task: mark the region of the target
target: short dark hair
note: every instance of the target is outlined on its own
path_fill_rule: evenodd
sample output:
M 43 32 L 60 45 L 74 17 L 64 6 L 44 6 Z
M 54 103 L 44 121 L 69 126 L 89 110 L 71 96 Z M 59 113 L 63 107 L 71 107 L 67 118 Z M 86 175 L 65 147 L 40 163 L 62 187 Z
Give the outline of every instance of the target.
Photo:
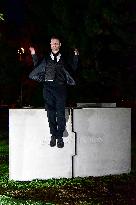
M 58 36 L 54 35 L 50 38 L 52 39 L 56 39 L 60 41 L 58 42 L 61 42 L 60 38 Z

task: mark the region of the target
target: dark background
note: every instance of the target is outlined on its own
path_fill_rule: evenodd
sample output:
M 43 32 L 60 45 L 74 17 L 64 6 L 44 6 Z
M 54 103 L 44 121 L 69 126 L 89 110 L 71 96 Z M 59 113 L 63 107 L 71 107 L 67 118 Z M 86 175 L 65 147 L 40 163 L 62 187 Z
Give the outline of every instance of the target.
M 135 136 L 136 130 L 135 122 L 136 114 L 136 25 L 136 0 L 43 0 L 0 0 L 0 14 L 2 13 L 4 17 L 4 21 L 0 19 L 0 141 L 6 140 L 8 145 L 8 108 L 19 108 L 25 105 L 32 105 L 35 107 L 43 106 L 42 95 L 42 85 L 28 79 L 28 76 L 33 67 L 31 56 L 28 50 L 30 45 L 35 47 L 39 57 L 45 54 L 49 47 L 50 37 L 55 34 L 61 38 L 63 51 L 67 53 L 71 53 L 75 47 L 79 49 L 80 55 L 80 66 L 77 75 L 77 84 L 75 88 L 69 88 L 69 98 L 67 104 L 69 106 L 74 106 L 76 102 L 116 102 L 118 107 L 132 107 L 132 172 L 134 177 L 123 175 L 121 179 L 114 177 L 107 178 L 107 186 L 104 178 L 96 178 L 93 183 L 88 181 L 88 190 L 84 188 L 87 187 L 87 180 L 84 185 L 77 182 L 82 189 L 77 188 L 75 183 L 68 187 L 64 186 L 64 195 L 66 192 L 66 187 L 74 193 L 72 188 L 75 186 L 76 194 L 87 193 L 92 197 L 91 200 L 102 202 L 111 204 L 111 201 L 126 204 L 135 204 L 135 177 L 136 159 L 135 150 L 136 140 Z M 5 194 L 5 196 L 24 199 L 28 198 L 33 199 L 41 200 L 41 195 L 50 199 L 54 197 L 55 202 L 58 192 L 52 191 L 49 187 L 49 193 L 45 192 L 40 188 L 40 190 L 35 188 L 34 191 L 24 188 L 19 184 L 16 185 L 8 184 L 8 168 L 3 167 L 4 172 L 7 171 L 6 175 L 2 176 L 1 195 Z M 1 156 L 0 160 L 7 160 L 6 165 L 8 167 L 8 155 L 5 157 Z M 20 47 L 24 48 L 25 53 L 21 53 Z M 62 197 L 59 192 L 59 197 L 66 199 L 66 196 Z M 20 53 L 18 55 L 18 48 Z M 92 188 L 96 185 L 95 189 Z
M 0 21 L 0 104 L 15 107 L 24 105 L 43 106 L 42 95 L 42 86 L 28 79 L 28 76 L 33 67 L 31 56 L 28 49 L 30 45 L 34 46 L 39 56 L 44 55 L 49 48 L 50 36 L 55 35 L 60 36 L 62 43 L 62 50 L 66 53 L 72 53 L 74 48 L 78 48 L 80 55 L 80 66 L 77 75 L 77 86 L 74 88 L 68 88 L 69 96 L 68 105 L 71 106 L 76 102 L 116 102 L 118 106 L 122 106 L 135 107 L 136 99 L 136 39 L 136 0 L 74 0 L 72 1 L 58 0 L 35 1 L 31 0 L 1 0 L 0 13 L 4 13 L 4 21 Z M 18 50 L 23 46 L 25 53 L 18 54 Z

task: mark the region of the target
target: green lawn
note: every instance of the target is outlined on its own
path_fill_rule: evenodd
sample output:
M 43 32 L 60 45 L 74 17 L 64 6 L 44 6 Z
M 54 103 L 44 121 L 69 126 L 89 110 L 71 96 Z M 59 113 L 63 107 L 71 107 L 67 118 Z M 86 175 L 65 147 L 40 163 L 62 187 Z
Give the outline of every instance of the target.
M 131 174 L 126 174 L 110 176 L 100 177 L 92 177 L 67 179 L 65 178 L 59 179 L 39 180 L 35 180 L 28 182 L 16 182 L 8 179 L 8 142 L 1 137 L 0 148 L 0 205 L 25 205 L 29 204 L 38 205 L 95 205 L 136 205 L 136 173 L 135 169 L 136 149 L 135 143 L 132 147 L 132 156 L 133 168 Z

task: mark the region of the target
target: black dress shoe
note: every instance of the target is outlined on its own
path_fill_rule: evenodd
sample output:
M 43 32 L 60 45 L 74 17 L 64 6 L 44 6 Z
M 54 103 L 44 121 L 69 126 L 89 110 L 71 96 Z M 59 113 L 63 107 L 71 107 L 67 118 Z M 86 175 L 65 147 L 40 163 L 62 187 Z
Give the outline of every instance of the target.
M 64 146 L 63 138 L 59 139 L 58 138 L 57 144 L 58 149 L 59 148 L 63 148 Z
M 56 144 L 56 137 L 55 136 L 51 136 L 50 145 L 52 147 L 54 147 Z

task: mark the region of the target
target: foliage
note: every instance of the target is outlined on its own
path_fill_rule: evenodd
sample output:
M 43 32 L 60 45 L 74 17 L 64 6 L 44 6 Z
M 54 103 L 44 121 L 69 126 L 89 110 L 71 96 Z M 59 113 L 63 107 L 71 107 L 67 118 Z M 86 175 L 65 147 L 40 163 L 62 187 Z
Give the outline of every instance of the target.
M 31 200 L 26 200 L 14 199 L 14 198 L 3 195 L 0 195 L 0 204 L 4 205 L 8 205 L 6 204 L 10 205 L 14 204 L 15 205 L 55 205 L 53 203 L 49 203 L 39 202 L 35 202 Z
M 20 70 L 20 66 L 17 62 L 17 59 L 9 54 L 15 54 L 18 45 L 18 41 L 22 42 L 30 42 L 35 45 L 36 43 L 43 52 L 45 50 L 49 48 L 48 41 L 51 36 L 55 34 L 61 37 L 62 43 L 62 49 L 71 51 L 75 46 L 80 50 L 81 67 L 83 71 L 80 72 L 81 80 L 80 84 L 87 84 L 93 86 L 92 89 L 97 93 L 109 91 L 109 93 L 113 93 L 115 100 L 119 97 L 114 94 L 117 92 L 120 98 L 125 97 L 134 99 L 136 98 L 135 89 L 135 74 L 133 75 L 135 66 L 136 50 L 136 34 L 135 30 L 136 18 L 136 14 L 135 10 L 136 4 L 134 0 L 120 0 L 116 1 L 110 0 L 91 0 L 77 1 L 79 0 L 70 1 L 56 0 L 43 2 L 43 1 L 38 2 L 29 0 L 24 2 L 25 10 L 24 14 L 25 16 L 24 24 L 19 28 L 15 28 L 14 21 L 11 25 L 7 25 L 11 33 L 14 32 L 18 34 L 15 44 L 11 46 L 7 39 L 2 39 L 0 51 L 2 60 L 0 58 L 1 63 L 0 68 L 1 75 L 0 80 L 1 83 L 5 82 L 5 78 L 8 83 L 15 82 L 18 77 Z M 99 81 L 98 89 L 102 91 L 95 90 L 96 86 L 92 85 L 95 81 L 96 85 Z M 13 73 L 11 73 L 10 65 L 13 65 Z M 6 60 L 13 57 L 13 61 L 9 61 Z M 11 38 L 7 34 L 7 38 Z M 106 94 L 108 98 L 108 92 Z
M 31 5 L 31 10 L 36 13 L 37 20 L 42 28 L 41 32 L 47 34 L 44 36 L 51 36 L 52 34 L 56 34 L 62 37 L 64 43 L 67 48 L 71 48 L 75 47 L 79 48 L 81 61 L 83 70 L 80 74 L 82 77 L 83 82 L 79 82 L 82 84 L 86 83 L 99 82 L 99 87 L 103 87 L 104 91 L 101 92 L 107 91 L 105 90 L 110 88 L 109 92 L 112 93 L 112 90 L 120 92 L 121 97 L 125 96 L 129 98 L 132 96 L 135 97 L 134 91 L 135 89 L 135 79 L 132 80 L 131 75 L 128 68 L 135 65 L 132 63 L 136 61 L 132 60 L 130 63 L 130 59 L 132 54 L 136 53 L 135 46 L 136 48 L 136 34 L 135 30 L 136 14 L 134 9 L 136 5 L 135 1 L 123 0 L 116 1 L 110 0 L 109 1 L 103 0 L 91 0 L 79 1 L 75 0 L 71 2 L 71 1 L 54 0 L 54 1 L 47 3 L 46 8 L 41 8 L 40 12 L 38 3 Z M 42 11 L 48 9 L 48 14 Z M 89 60 L 89 62 L 86 68 L 86 62 Z M 96 93 L 98 92 L 96 89 Z M 30 9 L 30 3 L 29 6 Z

